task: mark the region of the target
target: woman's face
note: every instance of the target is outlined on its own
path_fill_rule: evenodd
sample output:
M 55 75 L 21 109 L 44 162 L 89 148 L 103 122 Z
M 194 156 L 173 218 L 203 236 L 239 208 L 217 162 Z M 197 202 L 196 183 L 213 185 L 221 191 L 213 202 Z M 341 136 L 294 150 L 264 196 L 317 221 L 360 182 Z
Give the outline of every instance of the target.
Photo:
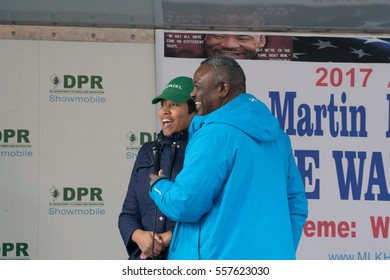
M 169 137 L 176 133 L 188 128 L 192 119 L 193 115 L 188 113 L 189 108 L 187 102 L 181 103 L 175 103 L 169 100 L 161 100 L 161 106 L 158 113 L 162 129 L 165 136 Z

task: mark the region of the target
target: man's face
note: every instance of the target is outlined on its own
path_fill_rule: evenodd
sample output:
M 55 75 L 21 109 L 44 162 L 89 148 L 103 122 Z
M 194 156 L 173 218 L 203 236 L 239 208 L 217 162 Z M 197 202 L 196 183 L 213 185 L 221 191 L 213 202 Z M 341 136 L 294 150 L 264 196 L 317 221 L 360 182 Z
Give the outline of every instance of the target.
M 201 65 L 196 71 L 194 75 L 193 80 L 194 88 L 191 95 L 195 102 L 197 111 L 196 115 L 205 115 L 210 113 L 222 106 L 222 101 L 220 97 L 220 90 L 221 88 L 220 83 L 217 83 L 211 79 L 212 75 L 212 67 L 209 65 Z
M 205 35 L 205 49 L 209 57 L 225 55 L 223 56 L 229 56 L 235 59 L 251 59 L 257 56 L 258 49 L 264 47 L 265 43 L 265 37 L 258 35 L 254 36 L 250 35 L 209 34 Z

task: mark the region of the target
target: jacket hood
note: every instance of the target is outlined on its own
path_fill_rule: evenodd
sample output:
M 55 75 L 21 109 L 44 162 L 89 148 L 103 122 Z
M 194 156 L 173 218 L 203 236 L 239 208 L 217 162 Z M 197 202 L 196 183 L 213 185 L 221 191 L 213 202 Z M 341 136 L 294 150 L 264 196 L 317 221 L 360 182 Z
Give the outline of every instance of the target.
M 253 95 L 247 93 L 243 93 L 215 111 L 203 116 L 194 116 L 190 126 L 190 133 L 191 135 L 203 126 L 216 123 L 230 125 L 242 131 L 255 140 L 261 142 L 273 141 L 278 133 L 280 132 L 279 122 L 270 112 L 267 106 Z

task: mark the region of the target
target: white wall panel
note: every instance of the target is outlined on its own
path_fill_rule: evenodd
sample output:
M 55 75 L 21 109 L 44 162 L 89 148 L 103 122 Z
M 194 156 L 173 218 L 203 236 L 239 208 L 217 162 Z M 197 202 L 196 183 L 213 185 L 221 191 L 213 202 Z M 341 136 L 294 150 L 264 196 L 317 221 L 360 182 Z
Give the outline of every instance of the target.
M 150 100 L 155 96 L 154 57 L 154 44 L 28 41 L 18 40 L 10 41 L 4 40 L 0 42 L 1 52 L 1 132 L 13 130 L 17 133 L 20 129 L 28 130 L 31 148 L 24 148 L 33 154 L 29 157 L 5 156 L 5 152 L 17 149 L 5 147 L 4 136 L 1 142 L 1 198 L 0 222 L 8 226 L 0 229 L 0 243 L 10 250 L 13 243 L 15 248 L 14 255 L 8 254 L 2 258 L 15 257 L 16 243 L 28 243 L 28 258 L 35 259 L 126 259 L 127 255 L 117 227 L 117 221 L 126 192 L 131 169 L 142 140 L 140 136 L 142 132 L 152 135 L 156 129 L 156 111 Z M 130 144 L 128 136 L 131 131 L 138 138 Z M 11 143 L 16 144 L 14 136 Z

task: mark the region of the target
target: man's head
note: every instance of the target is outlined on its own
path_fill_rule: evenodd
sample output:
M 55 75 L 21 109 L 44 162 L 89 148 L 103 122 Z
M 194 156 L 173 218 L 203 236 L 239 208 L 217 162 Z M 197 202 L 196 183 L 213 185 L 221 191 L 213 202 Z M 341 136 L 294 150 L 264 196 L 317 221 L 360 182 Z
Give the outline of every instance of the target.
M 246 77 L 241 67 L 237 62 L 237 61 L 229 57 L 223 56 L 216 56 L 218 57 L 213 57 L 203 60 L 195 73 L 193 79 L 194 88 L 191 95 L 194 100 L 196 105 L 197 115 L 205 115 L 211 113 L 230 101 L 238 95 L 246 91 Z
M 179 132 L 188 128 L 195 111 L 195 105 L 190 95 L 193 89 L 192 78 L 181 76 L 175 78 L 169 82 L 161 94 L 152 100 L 153 104 L 160 102 L 161 106 L 158 113 L 160 120 L 164 136 L 170 137 L 173 133 Z
M 236 59 L 252 59 L 256 57 L 260 49 L 264 47 L 266 40 L 265 36 L 261 35 L 235 34 L 207 34 L 205 37 L 205 48 L 206 52 L 209 57 L 225 55 L 223 56 L 229 56 Z

